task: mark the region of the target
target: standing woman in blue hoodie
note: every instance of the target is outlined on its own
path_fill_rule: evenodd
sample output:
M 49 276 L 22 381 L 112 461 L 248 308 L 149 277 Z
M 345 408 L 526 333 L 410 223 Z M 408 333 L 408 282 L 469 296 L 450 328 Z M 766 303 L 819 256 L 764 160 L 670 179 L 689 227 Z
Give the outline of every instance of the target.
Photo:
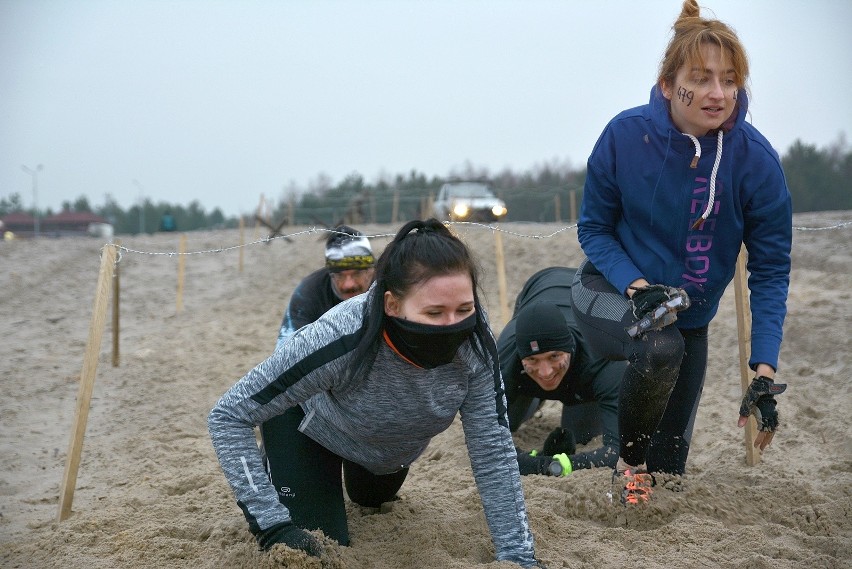
M 684 1 L 647 104 L 621 112 L 608 123 L 589 157 L 577 238 L 587 258 L 576 274 L 572 294 L 578 325 L 598 356 L 629 361 L 621 387 L 619 417 L 620 455 L 614 478 L 623 503 L 647 502 L 653 480 L 649 472 L 684 473 L 693 424 L 706 373 L 708 326 L 731 279 L 742 243 L 747 248 L 752 325 L 750 368 L 756 373 L 739 410 L 739 427 L 755 414 L 760 431 L 754 445 L 762 450 L 770 444 L 778 424 L 775 396 L 787 386 L 774 383 L 786 311 L 792 235 L 791 201 L 778 154 L 760 132 L 745 120 L 748 112 L 748 59 L 737 34 L 722 21 L 701 18 L 696 0 Z

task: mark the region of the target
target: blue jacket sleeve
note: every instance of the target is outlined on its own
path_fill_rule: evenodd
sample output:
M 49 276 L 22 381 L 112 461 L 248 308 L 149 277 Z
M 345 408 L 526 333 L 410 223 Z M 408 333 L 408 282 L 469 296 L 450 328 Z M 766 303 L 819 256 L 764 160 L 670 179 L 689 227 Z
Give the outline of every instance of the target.
M 792 224 L 792 206 L 791 199 L 781 167 L 774 150 L 769 149 L 774 159 L 756 182 L 744 208 L 744 242 L 748 255 L 747 267 L 749 274 L 748 281 L 752 321 L 750 366 L 754 369 L 758 363 L 767 363 L 777 370 L 777 365 L 786 313 L 786 302 L 788 294 L 791 266 Z

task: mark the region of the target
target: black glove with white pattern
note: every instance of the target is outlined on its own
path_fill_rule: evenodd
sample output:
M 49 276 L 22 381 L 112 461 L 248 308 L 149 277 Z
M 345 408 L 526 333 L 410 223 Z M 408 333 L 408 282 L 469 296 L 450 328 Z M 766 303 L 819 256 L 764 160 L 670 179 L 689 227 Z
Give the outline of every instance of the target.
M 746 417 L 754 414 L 758 429 L 765 432 L 774 432 L 780 424 L 776 407 L 777 403 L 774 396 L 782 393 L 786 390 L 787 384 L 775 384 L 773 380 L 764 376 L 759 376 L 754 378 L 742 400 L 739 416 Z

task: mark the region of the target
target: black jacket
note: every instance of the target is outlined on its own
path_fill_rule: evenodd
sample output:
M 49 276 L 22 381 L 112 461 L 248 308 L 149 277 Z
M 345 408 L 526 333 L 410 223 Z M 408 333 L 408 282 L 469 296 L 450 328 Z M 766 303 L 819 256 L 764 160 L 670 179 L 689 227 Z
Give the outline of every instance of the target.
M 619 385 L 625 363 L 595 358 L 577 327 L 571 304 L 571 286 L 577 268 L 549 267 L 536 273 L 529 278 L 517 297 L 512 318 L 503 329 L 498 340 L 498 354 L 506 392 L 510 429 L 514 432 L 520 425 L 534 399 L 557 400 L 566 405 L 575 405 L 588 402 L 597 401 L 599 409 L 605 447 L 589 453 L 579 453 L 571 457 L 574 469 L 609 464 L 614 446 L 616 460 L 618 453 L 617 406 Z M 576 343 L 576 351 L 573 355 L 569 369 L 560 385 L 554 391 L 545 391 L 524 373 L 515 343 L 515 321 L 518 313 L 525 305 L 542 300 L 551 301 L 560 308 Z

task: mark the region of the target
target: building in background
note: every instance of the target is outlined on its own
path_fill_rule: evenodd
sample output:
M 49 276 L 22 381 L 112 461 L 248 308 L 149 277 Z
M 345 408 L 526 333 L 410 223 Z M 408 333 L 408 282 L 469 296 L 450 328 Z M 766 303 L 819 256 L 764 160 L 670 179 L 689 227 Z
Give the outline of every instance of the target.
M 65 210 L 57 214 L 40 219 L 40 235 L 46 237 L 79 236 L 89 235 L 104 238 L 111 239 L 113 235 L 113 226 L 104 218 L 89 212 L 76 212 Z M 15 212 L 2 217 L 3 231 L 12 233 L 16 238 L 29 238 L 35 236 L 35 217 L 23 212 Z

